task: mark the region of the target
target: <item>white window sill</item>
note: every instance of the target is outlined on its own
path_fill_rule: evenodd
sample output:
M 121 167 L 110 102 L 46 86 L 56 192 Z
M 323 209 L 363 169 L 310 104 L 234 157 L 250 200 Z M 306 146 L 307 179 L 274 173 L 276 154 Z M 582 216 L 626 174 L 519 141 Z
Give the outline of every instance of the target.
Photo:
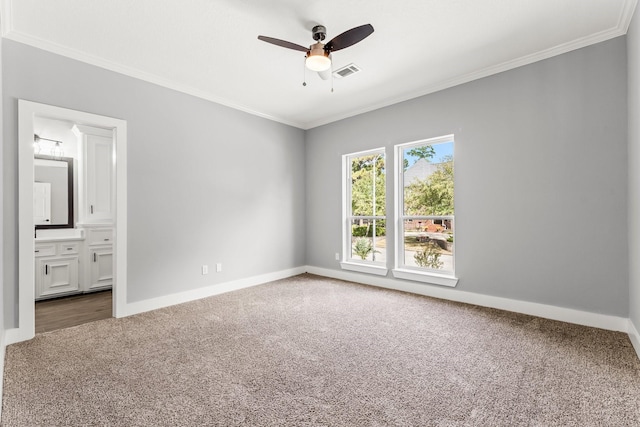
M 459 279 L 455 277 L 451 276 L 434 273 L 430 273 L 406 269 L 392 269 L 393 277 L 401 279 L 421 282 L 443 286 L 454 287 L 457 285 Z
M 386 267 L 350 262 L 340 262 L 341 268 L 347 270 L 377 275 L 386 276 L 388 271 Z

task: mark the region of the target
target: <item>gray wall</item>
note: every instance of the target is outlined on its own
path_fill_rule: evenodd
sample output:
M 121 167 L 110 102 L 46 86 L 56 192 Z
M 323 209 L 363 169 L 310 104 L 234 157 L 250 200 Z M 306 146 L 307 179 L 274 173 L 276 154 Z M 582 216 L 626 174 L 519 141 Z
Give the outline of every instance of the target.
M 5 200 L 5 194 L 3 189 L 4 175 L 4 153 L 2 149 L 0 149 L 0 224 L 3 224 L 0 228 L 0 240 L 3 244 L 0 244 L 0 281 L 4 277 L 4 211 L 6 205 Z M 4 316 L 5 311 L 4 304 L 4 292 L 0 292 L 0 336 L 4 337 L 5 325 Z M 0 41 L 0 100 L 3 100 L 3 75 L 2 70 L 3 62 L 2 55 L 3 51 L 2 44 Z M 0 102 L 0 129 L 4 129 L 3 104 L 4 103 Z M 4 339 L 0 343 L 0 351 L 4 353 Z M 4 138 L 2 146 L 6 145 Z M 6 286 L 2 286 L 3 291 Z M 3 387 L 0 384 L 0 389 Z
M 626 41 L 622 37 L 446 90 L 310 130 L 306 133 L 307 185 L 307 264 L 323 268 L 340 269 L 333 255 L 341 250 L 341 154 L 383 146 L 387 148 L 388 168 L 392 171 L 393 144 L 455 133 L 456 201 L 456 273 L 460 280 L 457 289 L 484 294 L 541 303 L 624 317 L 628 316 L 627 201 L 627 144 Z M 390 172 L 387 184 L 387 214 L 393 224 L 393 180 Z
M 629 317 L 635 326 L 636 330 L 640 330 L 640 265 L 637 261 L 640 257 L 640 127 L 640 85 L 640 18 L 639 20 L 637 9 L 627 35 L 628 85 L 628 113 L 629 151 L 628 155 L 629 187 L 628 191 L 629 215 L 629 227 L 628 231 L 629 241 Z
M 623 37 L 306 132 L 7 40 L 2 40 L 4 122 L 2 160 L 3 221 L 4 299 L 6 327 L 15 325 L 17 289 L 17 98 L 21 98 L 128 120 L 129 296 L 131 302 L 306 264 L 339 270 L 333 255 L 341 249 L 341 172 L 340 155 L 385 145 L 390 161 L 394 144 L 452 133 L 456 134 L 457 289 L 620 316 L 629 315 L 627 274 L 632 274 L 631 300 L 638 301 L 638 272 L 629 268 L 627 253 L 627 148 L 626 43 Z M 200 265 L 223 262 L 223 272 L 200 276 Z M 631 126 L 632 145 L 640 145 L 638 130 Z M 631 112 L 637 111 L 637 93 L 630 100 Z M 637 82 L 630 78 L 630 89 L 638 92 Z M 639 319 L 638 303 L 630 314 Z M 387 194 L 392 195 L 393 183 L 389 178 Z M 393 209 L 389 201 L 387 211 L 393 220 Z
M 5 318 L 8 328 L 15 324 L 17 293 L 17 158 L 17 102 L 19 98 L 122 119 L 128 123 L 128 301 L 133 302 L 219 283 L 300 266 L 305 263 L 304 134 L 301 130 L 244 113 L 213 103 L 11 41 L 3 40 L 4 110 L 4 244 Z M 210 265 L 210 275 L 202 276 L 199 270 L 202 264 Z M 215 273 L 215 262 L 223 263 L 222 273 Z

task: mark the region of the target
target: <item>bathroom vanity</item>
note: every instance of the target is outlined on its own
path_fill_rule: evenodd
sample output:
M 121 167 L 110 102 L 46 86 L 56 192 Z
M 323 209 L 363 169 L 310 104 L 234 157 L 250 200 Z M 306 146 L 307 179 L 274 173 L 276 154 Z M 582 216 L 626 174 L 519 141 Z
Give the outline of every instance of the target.
M 111 288 L 113 281 L 113 228 L 102 226 L 88 226 L 78 229 L 70 237 L 58 233 L 59 237 L 54 237 L 50 234 L 37 238 L 35 242 L 35 280 L 36 300 L 76 293 L 91 292 Z

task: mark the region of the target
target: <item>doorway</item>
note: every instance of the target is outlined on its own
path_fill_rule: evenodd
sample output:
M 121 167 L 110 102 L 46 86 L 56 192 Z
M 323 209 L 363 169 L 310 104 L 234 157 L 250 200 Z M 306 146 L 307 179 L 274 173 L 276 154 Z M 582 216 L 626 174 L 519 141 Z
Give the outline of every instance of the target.
M 112 312 L 114 317 L 121 317 L 125 315 L 126 301 L 126 239 L 127 233 L 126 210 L 126 167 L 127 141 L 126 122 L 122 120 L 19 99 L 19 195 L 18 206 L 19 210 L 18 239 L 19 270 L 18 297 L 18 328 L 7 330 L 6 339 L 8 344 L 33 338 L 35 334 L 35 311 L 36 285 L 34 264 L 36 264 L 34 232 L 35 228 L 34 217 L 34 134 L 38 120 L 54 120 L 75 124 L 78 128 L 87 127 L 99 129 L 111 135 L 113 171 L 112 183 L 115 196 L 113 202 L 112 232 L 108 232 L 98 224 L 91 224 L 84 232 L 76 231 L 81 242 L 74 250 L 86 252 L 86 258 L 92 257 L 97 260 L 101 254 L 103 260 L 107 258 L 103 248 L 97 247 L 89 248 L 92 242 L 104 243 L 111 235 L 112 253 L 109 257 L 112 274 Z M 80 201 L 77 206 L 81 211 L 84 207 Z M 86 206 L 87 212 L 95 210 Z M 43 266 L 48 273 L 48 265 Z
M 109 318 L 113 317 L 112 312 L 112 290 L 104 290 L 87 294 L 79 294 L 40 301 L 36 301 L 35 308 L 35 333 L 37 334 L 66 328 Z

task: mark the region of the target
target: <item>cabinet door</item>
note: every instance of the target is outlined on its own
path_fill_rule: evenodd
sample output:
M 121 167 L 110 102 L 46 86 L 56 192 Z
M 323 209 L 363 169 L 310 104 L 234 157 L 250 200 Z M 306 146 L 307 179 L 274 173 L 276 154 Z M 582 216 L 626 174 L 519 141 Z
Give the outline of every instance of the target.
M 86 176 L 86 221 L 90 223 L 109 222 L 113 221 L 113 176 L 114 160 L 112 144 L 112 139 L 106 137 L 87 134 L 85 137 L 85 153 L 86 164 L 84 169 Z
M 90 290 L 112 286 L 113 280 L 113 252 L 112 247 L 104 247 L 102 248 L 90 248 L 89 252 L 90 274 L 90 280 L 88 290 Z
M 64 257 L 40 258 L 36 259 L 36 299 L 39 299 L 66 293 L 79 292 L 78 267 L 78 256 L 72 257 Z

